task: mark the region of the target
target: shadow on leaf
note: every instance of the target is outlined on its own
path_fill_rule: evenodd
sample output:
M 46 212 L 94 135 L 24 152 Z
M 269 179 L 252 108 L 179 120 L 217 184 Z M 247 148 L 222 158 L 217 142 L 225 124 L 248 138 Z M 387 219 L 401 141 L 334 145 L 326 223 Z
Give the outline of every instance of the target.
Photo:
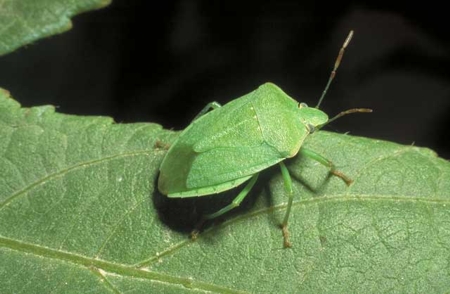
M 217 194 L 199 197 L 177 198 L 170 198 L 162 194 L 156 189 L 152 196 L 153 203 L 162 222 L 173 230 L 185 233 L 189 233 L 198 228 L 203 216 L 213 213 L 230 204 L 233 200 L 244 187 L 245 183 L 233 189 Z M 264 201 L 269 209 L 273 204 L 273 200 L 270 193 L 270 189 L 266 188 L 272 174 L 271 172 L 262 172 L 252 190 L 241 203 L 240 206 L 217 218 L 205 221 L 200 228 L 200 233 L 214 225 L 218 225 L 224 221 L 243 214 L 250 212 L 258 198 L 258 195 L 264 194 Z M 157 188 L 157 177 L 154 184 Z M 274 219 L 274 225 L 278 225 Z

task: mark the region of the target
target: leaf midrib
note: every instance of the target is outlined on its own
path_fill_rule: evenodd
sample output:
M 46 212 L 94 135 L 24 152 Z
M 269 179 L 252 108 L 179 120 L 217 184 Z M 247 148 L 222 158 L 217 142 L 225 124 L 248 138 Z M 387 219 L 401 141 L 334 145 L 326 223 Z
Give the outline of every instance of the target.
M 85 266 L 87 271 L 88 269 L 93 267 L 108 272 L 130 277 L 162 282 L 177 285 L 181 285 L 190 289 L 195 289 L 220 293 L 246 293 L 241 291 L 236 290 L 208 283 L 197 281 L 187 278 L 178 277 L 171 275 L 159 273 L 138 268 L 97 259 L 88 258 L 80 255 L 56 250 L 49 248 L 40 246 L 35 244 L 31 244 L 3 237 L 0 237 L 0 247 L 31 254 L 37 256 L 59 260 Z

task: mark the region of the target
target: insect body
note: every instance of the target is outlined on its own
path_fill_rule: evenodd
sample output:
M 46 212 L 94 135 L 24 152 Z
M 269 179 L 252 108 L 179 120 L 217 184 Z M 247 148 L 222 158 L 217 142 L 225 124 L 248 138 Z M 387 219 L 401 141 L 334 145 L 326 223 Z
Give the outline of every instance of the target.
M 333 174 L 340 177 L 348 184 L 352 181 L 336 170 L 331 162 L 320 155 L 302 146 L 307 136 L 329 122 L 328 116 L 318 108 L 310 107 L 291 98 L 277 86 L 267 82 L 254 91 L 232 101 L 221 107 L 216 103 L 209 104 L 201 113 L 180 135 L 168 151 L 161 165 L 158 186 L 159 191 L 169 197 L 181 198 L 208 195 L 226 191 L 247 182 L 246 186 L 230 204 L 215 213 L 205 216 L 209 219 L 219 216 L 239 205 L 254 185 L 260 172 L 278 163 L 281 169 L 289 199 L 287 210 L 282 226 L 285 246 L 289 247 L 287 224 L 293 197 L 291 177 L 283 161 L 297 155 L 299 152 L 327 166 Z M 368 112 L 364 109 L 353 109 L 336 116 L 338 117 L 351 112 Z M 337 62 L 329 81 L 333 78 L 336 69 L 339 63 Z M 343 58 L 341 52 L 338 58 Z M 205 114 L 211 108 L 216 108 Z
M 170 197 L 185 197 L 206 195 L 225 191 L 237 186 L 251 178 L 255 174 L 285 159 L 296 155 L 308 134 L 316 127 L 325 123 L 328 119 L 327 115 L 318 109 L 308 107 L 295 101 L 274 84 L 266 83 L 254 91 L 200 117 L 184 130 L 169 150 L 161 166 L 158 186 L 160 191 Z

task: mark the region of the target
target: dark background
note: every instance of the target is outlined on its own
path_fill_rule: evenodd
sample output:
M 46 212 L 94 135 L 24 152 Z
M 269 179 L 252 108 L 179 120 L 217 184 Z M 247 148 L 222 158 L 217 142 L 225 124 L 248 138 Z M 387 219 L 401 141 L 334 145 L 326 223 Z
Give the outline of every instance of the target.
M 450 159 L 450 141 L 448 129 L 450 125 L 450 46 L 447 22 L 448 14 L 446 9 L 421 3 L 395 7 L 366 2 L 359 3 L 336 1 L 328 3 L 292 1 L 131 1 L 115 1 L 105 9 L 76 16 L 73 20 L 74 28 L 69 32 L 40 41 L 0 58 L 0 87 L 7 89 L 25 107 L 49 104 L 56 105 L 61 113 L 111 116 L 118 122 L 156 122 L 167 128 L 181 129 L 188 125 L 194 116 L 209 102 L 214 100 L 224 103 L 251 91 L 266 81 L 272 81 L 297 100 L 313 106 L 317 103 L 340 47 L 350 29 L 355 30 L 355 36 L 347 51 L 336 78 L 321 108 L 331 116 L 347 108 L 366 107 L 375 109 L 373 114 L 357 114 L 340 119 L 326 129 L 431 148 L 445 158 Z

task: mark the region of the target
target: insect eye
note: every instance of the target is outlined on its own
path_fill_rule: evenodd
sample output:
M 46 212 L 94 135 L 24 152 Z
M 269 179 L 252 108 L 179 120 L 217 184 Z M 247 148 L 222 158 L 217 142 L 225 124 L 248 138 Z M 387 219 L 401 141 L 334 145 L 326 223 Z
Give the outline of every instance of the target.
M 314 133 L 316 129 L 314 125 L 310 124 L 307 124 L 306 126 L 308 130 L 308 131 L 310 134 Z
M 297 107 L 302 108 L 307 107 L 309 106 L 305 103 L 299 103 L 299 106 Z

